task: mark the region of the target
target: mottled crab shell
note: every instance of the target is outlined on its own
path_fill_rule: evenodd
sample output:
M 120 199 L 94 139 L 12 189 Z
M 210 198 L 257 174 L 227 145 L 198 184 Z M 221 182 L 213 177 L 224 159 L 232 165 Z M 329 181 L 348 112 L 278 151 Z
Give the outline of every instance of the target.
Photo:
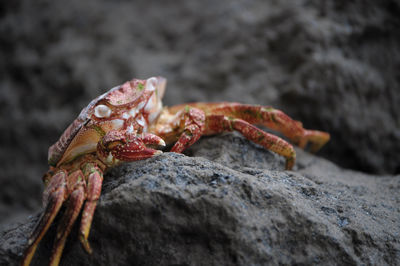
M 68 127 L 63 133 L 58 141 L 49 148 L 48 155 L 48 163 L 52 166 L 56 166 L 71 143 L 80 130 L 87 124 L 89 123 L 94 112 L 95 105 L 101 101 L 113 106 L 121 106 L 129 104 L 130 105 L 139 102 L 144 94 L 145 90 L 144 91 L 146 80 L 133 79 L 121 85 L 115 87 L 91 101 L 88 106 L 84 108 L 76 119 Z M 160 77 L 158 79 L 166 80 Z

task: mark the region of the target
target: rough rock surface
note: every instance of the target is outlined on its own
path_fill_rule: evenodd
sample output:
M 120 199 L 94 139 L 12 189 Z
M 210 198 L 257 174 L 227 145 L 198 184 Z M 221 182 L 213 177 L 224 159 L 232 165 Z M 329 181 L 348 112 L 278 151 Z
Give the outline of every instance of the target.
M 145 78 L 154 75 L 163 75 L 170 81 L 164 102 L 169 105 L 192 101 L 235 101 L 276 106 L 303 122 L 306 127 L 324 130 L 332 133 L 332 140 L 320 154 L 343 166 L 368 172 L 399 174 L 400 170 L 398 155 L 400 148 L 400 85 L 399 69 L 400 65 L 400 6 L 398 1 L 392 0 L 345 1 L 341 0 L 201 0 L 143 0 L 129 1 L 89 0 L 69 0 L 67 6 L 63 0 L 15 0 L 1 2 L 0 7 L 0 223 L 10 223 L 39 209 L 42 185 L 41 176 L 47 169 L 47 148 L 56 141 L 62 132 L 88 102 L 105 90 L 133 77 Z
M 281 158 L 247 141 L 240 136 L 228 135 L 203 139 L 187 152 L 191 155 L 204 157 L 190 157 L 180 154 L 166 153 L 152 159 L 130 163 L 114 169 L 107 174 L 102 195 L 94 219 L 90 239 L 94 252 L 92 256 L 85 254 L 77 238 L 77 230 L 73 231 L 67 244 L 61 265 L 292 265 L 400 265 L 400 193 L 400 176 L 379 177 L 342 169 L 331 163 L 299 150 L 296 171 L 281 171 L 284 162 Z M 26 244 L 26 238 L 37 219 L 37 215 L 0 233 L 0 265 L 16 265 Z M 42 242 L 33 265 L 43 265 L 47 263 L 55 228 L 54 226 Z

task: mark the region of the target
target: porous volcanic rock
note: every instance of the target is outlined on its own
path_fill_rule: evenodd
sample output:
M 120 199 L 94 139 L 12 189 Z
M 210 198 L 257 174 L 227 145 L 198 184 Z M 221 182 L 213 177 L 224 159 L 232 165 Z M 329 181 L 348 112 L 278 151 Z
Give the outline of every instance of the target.
M 77 238 L 77 227 L 73 230 L 64 252 L 61 265 L 281 265 L 305 264 L 342 265 L 400 265 L 400 244 L 399 240 L 400 216 L 400 176 L 374 176 L 342 169 L 331 163 L 302 151 L 298 149 L 298 160 L 294 171 L 284 171 L 282 158 L 260 148 L 237 135 L 229 134 L 224 136 L 204 138 L 186 153 L 196 157 L 172 153 L 166 153 L 151 159 L 125 164 L 110 171 L 106 176 L 102 194 L 94 219 L 90 239 L 94 251 L 91 257 L 83 251 Z M 0 233 L 0 265 L 17 265 L 29 234 L 38 218 L 38 214 L 12 226 Z M 56 229 L 54 225 L 42 242 L 32 265 L 46 265 Z
M 344 167 L 366 172 L 384 174 L 400 174 L 398 155 L 400 148 L 400 30 L 400 2 L 395 0 L 325 0 L 162 0 L 111 1 L 107 0 L 69 0 L 67 6 L 64 0 L 13 0 L 0 3 L 0 224 L 14 223 L 35 212 L 40 208 L 42 186 L 41 177 L 47 170 L 47 151 L 90 100 L 114 86 L 134 77 L 139 79 L 161 74 L 169 80 L 164 102 L 168 106 L 194 101 L 234 101 L 275 106 L 303 123 L 305 127 L 330 132 L 333 140 L 318 154 Z

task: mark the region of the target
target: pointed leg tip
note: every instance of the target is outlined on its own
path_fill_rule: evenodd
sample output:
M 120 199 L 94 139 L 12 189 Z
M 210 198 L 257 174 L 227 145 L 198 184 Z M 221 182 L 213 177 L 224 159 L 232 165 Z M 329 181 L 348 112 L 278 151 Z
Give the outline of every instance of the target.
M 31 262 L 36 249 L 36 246 L 30 246 L 24 254 L 23 257 L 22 261 L 20 265 L 23 266 L 29 266 Z
M 163 153 L 161 150 L 157 150 L 154 152 L 154 156 L 155 156 L 159 155 Z
M 321 145 L 313 145 L 312 147 L 311 145 L 310 152 L 314 154 L 318 152 L 322 147 Z
M 164 140 L 160 138 L 160 140 L 158 144 L 159 144 L 159 146 L 165 147 L 166 145 L 165 141 Z
M 289 158 L 286 160 L 285 169 L 285 170 L 289 170 L 288 171 L 292 170 L 295 163 L 295 159 L 291 158 Z
M 286 171 L 291 171 L 293 167 L 292 165 L 290 166 L 286 165 L 285 168 Z
M 90 256 L 93 252 L 89 244 L 87 245 L 89 246 L 84 247 L 86 252 L 87 252 Z
M 62 248 L 60 252 L 60 249 L 56 249 L 56 251 L 53 251 L 53 253 L 50 260 L 49 266 L 58 266 L 61 259 L 62 252 Z
M 88 254 L 92 254 L 92 250 L 90 246 L 89 241 L 84 237 L 86 236 L 81 235 L 80 237 L 80 241 L 84 249 Z
M 307 130 L 305 139 L 311 142 L 310 151 L 311 153 L 315 153 L 319 151 L 330 139 L 330 134 L 326 132 L 315 130 Z

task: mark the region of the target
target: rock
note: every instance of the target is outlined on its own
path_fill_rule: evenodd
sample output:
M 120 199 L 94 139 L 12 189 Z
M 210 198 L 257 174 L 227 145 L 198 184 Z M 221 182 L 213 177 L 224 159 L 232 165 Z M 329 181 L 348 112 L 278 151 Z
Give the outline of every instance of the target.
M 0 170 L 0 224 L 15 222 L 39 209 L 42 187 L 41 177 L 47 170 L 47 150 L 57 139 L 90 100 L 114 86 L 134 77 L 145 78 L 155 75 L 162 75 L 169 79 L 164 104 L 170 105 L 193 101 L 234 101 L 275 106 L 304 123 L 305 127 L 331 132 L 332 140 L 320 154 L 343 167 L 374 173 L 399 174 L 400 126 L 400 81 L 398 73 L 400 62 L 400 10 L 399 0 L 344 1 L 330 0 L 247 0 L 186 0 L 166 1 L 150 0 L 142 1 L 70 0 L 66 6 L 63 0 L 41 1 L 16 0 L 3 2 L 0 12 Z
M 94 251 L 91 256 L 84 252 L 77 238 L 77 225 L 71 234 L 60 265 L 276 265 L 280 264 L 327 265 L 400 265 L 400 207 L 400 176 L 374 176 L 342 169 L 327 161 L 298 150 L 298 161 L 294 171 L 282 171 L 284 163 L 282 158 L 263 149 L 234 134 L 227 135 L 202 139 L 186 153 L 194 157 L 171 153 L 166 153 L 151 159 L 125 164 L 110 171 L 106 176 L 100 201 L 95 215 L 90 237 L 90 241 Z M 17 265 L 26 244 L 26 240 L 39 215 L 35 215 L 2 231 L 0 235 L 0 265 Z M 56 229 L 53 225 L 42 242 L 32 265 L 46 265 Z

